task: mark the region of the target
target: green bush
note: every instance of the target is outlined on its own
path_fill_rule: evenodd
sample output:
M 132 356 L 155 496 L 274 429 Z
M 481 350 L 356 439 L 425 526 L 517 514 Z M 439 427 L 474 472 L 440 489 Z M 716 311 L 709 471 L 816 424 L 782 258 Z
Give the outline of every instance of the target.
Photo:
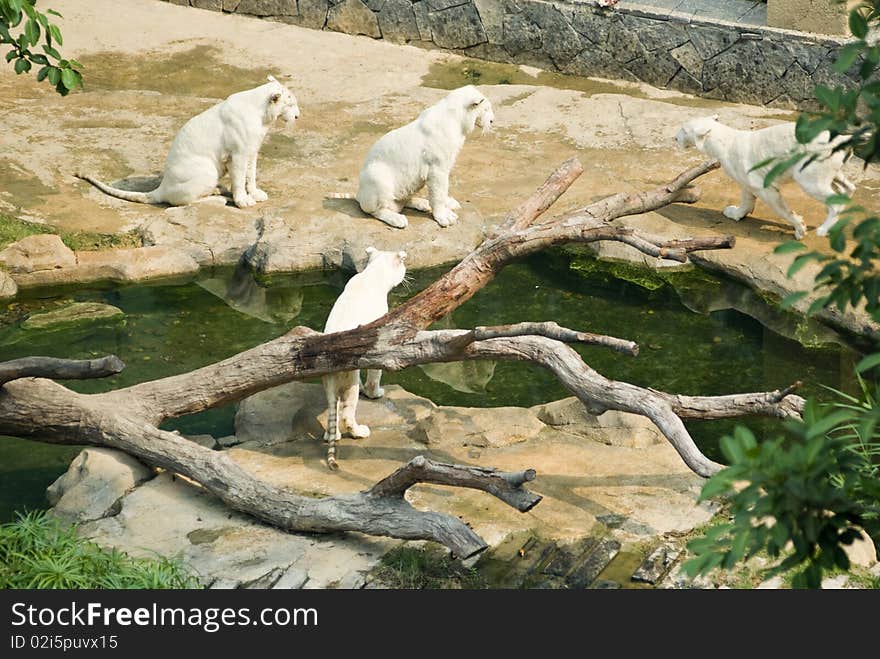
M 705 574 L 719 567 L 728 569 L 762 551 L 777 562 L 766 571 L 766 576 L 793 571 L 792 586 L 819 588 L 824 573 L 850 568 L 844 548 L 855 540 L 863 529 L 880 542 L 880 475 L 876 459 L 880 452 L 880 410 L 877 377 L 880 355 L 875 344 L 874 353 L 866 356 L 856 367 L 862 395 L 855 397 L 838 392 L 838 401 L 822 406 L 808 400 L 802 422 L 787 422 L 788 437 L 758 443 L 749 429 L 738 427 L 734 436 L 721 439 L 721 446 L 729 465 L 706 482 L 700 498 L 724 497 L 730 504 L 730 522 L 711 527 L 704 536 L 687 545 L 694 556 L 683 566 L 690 575 Z M 880 80 L 876 79 L 880 62 L 880 46 L 875 36 L 880 28 L 880 0 L 861 3 L 850 12 L 850 28 L 855 38 L 843 48 L 834 68 L 843 73 L 857 66 L 859 83 L 851 88 L 818 86 L 814 93 L 823 111 L 799 116 L 795 131 L 799 143 L 806 144 L 826 129 L 832 137 L 851 136 L 838 147 L 850 149 L 868 165 L 880 161 Z M 813 280 L 817 300 L 808 308 L 808 315 L 833 305 L 842 311 L 861 304 L 874 319 L 880 322 L 880 218 L 854 204 L 846 195 L 836 195 L 826 201 L 847 207 L 828 235 L 832 254 L 815 251 L 798 254 L 787 271 L 790 277 L 813 260 L 823 265 Z M 766 175 L 765 186 L 803 157 L 794 154 L 778 162 Z M 790 253 L 806 249 L 801 242 L 780 244 L 776 253 Z M 809 293 L 801 292 L 789 296 L 782 304 L 789 306 Z M 853 227 L 850 242 L 845 231 Z
M 0 526 L 0 588 L 39 589 L 177 589 L 198 587 L 198 580 L 179 563 L 165 558 L 149 559 L 133 558 L 115 549 L 106 550 L 87 540 L 80 538 L 73 527 L 65 525 L 43 510 L 19 515 L 17 520 Z

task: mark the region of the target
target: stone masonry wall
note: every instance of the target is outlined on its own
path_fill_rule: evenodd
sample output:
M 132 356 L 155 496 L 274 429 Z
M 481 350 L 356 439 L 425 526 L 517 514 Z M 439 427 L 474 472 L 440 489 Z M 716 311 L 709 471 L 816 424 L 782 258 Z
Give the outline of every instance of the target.
M 441 48 L 482 59 L 531 65 L 568 74 L 638 81 L 716 99 L 803 109 L 811 108 L 814 85 L 846 84 L 848 77 L 832 71 L 835 55 L 845 40 L 785 30 L 695 19 L 687 15 L 647 8 L 601 8 L 594 2 L 545 2 L 537 0 L 165 0 L 177 4 L 225 12 L 252 15 L 308 27 Z

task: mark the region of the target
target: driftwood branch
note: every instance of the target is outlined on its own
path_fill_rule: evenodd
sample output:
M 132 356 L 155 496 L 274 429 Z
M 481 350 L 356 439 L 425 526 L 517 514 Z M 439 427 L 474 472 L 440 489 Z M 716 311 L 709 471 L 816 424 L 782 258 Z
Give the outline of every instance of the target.
M 313 499 L 268 485 L 244 471 L 223 451 L 210 451 L 158 427 L 164 420 L 224 405 L 284 383 L 357 368 L 401 369 L 418 364 L 475 359 L 528 360 L 547 368 L 595 415 L 614 408 L 651 418 L 692 470 L 706 477 L 720 467 L 699 452 L 681 419 L 757 414 L 781 417 L 798 414 L 802 401 L 788 391 L 708 397 L 694 397 L 671 394 L 608 379 L 591 369 L 566 342 L 595 343 L 634 354 L 637 348 L 633 342 L 570 330 L 549 322 L 462 330 L 427 331 L 427 327 L 470 299 L 510 261 L 557 244 L 611 240 L 627 243 L 653 256 L 683 260 L 691 251 L 731 247 L 731 238 L 670 241 L 612 223 L 616 219 L 657 209 L 672 203 L 694 203 L 700 196 L 692 181 L 716 165 L 710 162 L 686 171 L 670 183 L 645 192 L 614 194 L 573 212 L 536 223 L 536 219 L 554 203 L 583 170 L 574 159 L 558 169 L 536 193 L 508 216 L 500 229 L 439 280 L 377 321 L 350 331 L 322 335 L 308 328 L 295 328 L 282 337 L 194 371 L 100 394 L 78 394 L 50 380 L 12 375 L 19 378 L 0 387 L 0 433 L 54 443 L 104 445 L 130 453 L 147 464 L 179 473 L 197 482 L 232 507 L 287 530 L 315 531 L 349 530 L 408 539 L 431 539 L 446 545 L 459 556 L 469 556 L 486 546 L 473 530 L 456 517 L 412 509 L 401 494 L 414 483 L 425 482 L 481 489 L 524 511 L 541 499 L 522 487 L 535 476 L 531 469 L 507 474 L 472 466 L 442 465 L 424 459 L 411 462 L 365 492 Z M 48 373 L 26 373 L 63 377 L 57 369 Z
M 635 342 L 610 336 L 577 331 L 562 327 L 551 321 L 545 322 L 525 322 L 511 325 L 487 327 L 477 327 L 463 335 L 459 339 L 461 347 L 473 342 L 496 338 L 506 338 L 522 336 L 541 336 L 568 343 L 578 343 L 606 347 L 618 352 L 634 356 L 639 355 L 639 345 Z
M 106 377 L 120 372 L 125 368 L 124 362 L 114 355 L 109 355 L 101 358 L 88 360 L 76 360 L 37 356 L 21 358 L 0 363 L 0 386 L 6 383 L 17 379 L 29 377 L 60 379 L 89 379 Z
M 422 456 L 417 456 L 404 466 L 378 483 L 369 491 L 372 495 L 380 497 L 397 496 L 402 497 L 408 488 L 418 483 L 430 483 L 477 489 L 487 492 L 522 512 L 527 512 L 541 501 L 542 497 L 522 488 L 525 483 L 535 480 L 536 470 L 530 469 L 519 472 L 500 472 L 493 469 L 437 463 Z

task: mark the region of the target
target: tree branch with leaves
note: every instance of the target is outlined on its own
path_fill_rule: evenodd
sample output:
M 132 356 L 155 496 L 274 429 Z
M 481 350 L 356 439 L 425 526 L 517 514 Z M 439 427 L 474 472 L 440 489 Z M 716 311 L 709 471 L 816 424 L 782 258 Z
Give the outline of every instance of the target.
M 16 74 L 28 73 L 37 65 L 36 77 L 38 81 L 48 80 L 63 97 L 74 89 L 82 86 L 81 64 L 73 59 L 65 59 L 57 49 L 64 44 L 60 27 L 50 21 L 50 16 L 61 18 L 61 13 L 49 8 L 44 14 L 36 9 L 36 0 L 0 0 L 0 46 L 7 45 L 12 46 L 5 56 L 6 63 L 13 63 Z M 35 52 L 36 46 L 40 46 L 41 52 Z

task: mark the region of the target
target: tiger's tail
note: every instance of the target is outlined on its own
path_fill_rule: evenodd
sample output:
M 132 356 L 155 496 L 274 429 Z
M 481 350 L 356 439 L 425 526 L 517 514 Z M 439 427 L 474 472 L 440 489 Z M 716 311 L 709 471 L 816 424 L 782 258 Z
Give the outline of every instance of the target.
M 328 414 L 326 438 L 328 443 L 326 462 L 329 469 L 333 471 L 338 470 L 339 466 L 336 458 L 338 437 L 339 436 L 338 427 L 338 403 L 329 405 Z
M 141 192 L 124 190 L 110 186 L 102 182 L 91 176 L 77 173 L 73 175 L 88 182 L 106 194 L 123 200 L 141 203 L 155 203 L 158 201 L 154 195 L 158 187 L 154 190 L 149 192 Z

